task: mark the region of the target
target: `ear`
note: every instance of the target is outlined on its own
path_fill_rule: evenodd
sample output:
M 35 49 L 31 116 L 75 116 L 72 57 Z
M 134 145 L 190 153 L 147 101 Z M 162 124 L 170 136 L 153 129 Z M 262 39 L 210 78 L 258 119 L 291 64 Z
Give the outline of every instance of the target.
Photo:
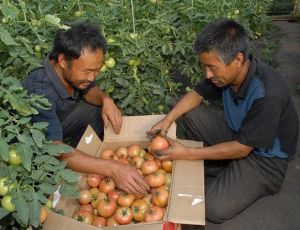
M 61 69 L 65 69 L 68 68 L 68 63 L 64 55 L 65 54 L 59 54 L 58 59 L 58 65 L 59 65 Z
M 239 52 L 236 56 L 233 61 L 234 63 L 237 67 L 241 67 L 243 64 L 245 60 L 243 53 L 241 53 Z

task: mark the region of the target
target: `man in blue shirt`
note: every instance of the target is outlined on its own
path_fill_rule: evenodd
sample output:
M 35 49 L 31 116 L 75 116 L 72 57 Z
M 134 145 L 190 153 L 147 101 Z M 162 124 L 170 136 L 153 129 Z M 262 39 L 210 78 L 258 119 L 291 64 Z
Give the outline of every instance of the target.
M 32 122 L 44 121 L 49 123 L 46 133 L 47 139 L 51 140 L 55 143 L 60 143 L 68 140 L 74 148 L 76 146 L 89 123 L 99 136 L 103 138 L 103 126 L 107 126 L 110 122 L 116 134 L 120 132 L 122 121 L 121 113 L 112 99 L 98 88 L 95 82 L 96 78 L 99 73 L 104 61 L 104 56 L 107 49 L 106 41 L 95 26 L 84 23 L 73 25 L 69 30 L 59 30 L 56 34 L 52 51 L 46 58 L 44 62 L 44 66 L 32 72 L 23 82 L 23 86 L 31 93 L 45 96 L 52 105 L 50 110 L 40 110 L 38 115 L 32 117 Z M 90 156 L 76 149 L 69 153 L 61 154 L 60 159 L 67 161 L 67 166 L 72 169 L 79 172 L 104 175 L 113 178 L 119 188 L 129 193 L 145 194 L 149 188 L 138 171 L 129 165 L 123 164 L 119 162 L 111 160 L 105 160 Z
M 205 160 L 206 191 L 206 217 L 210 222 L 221 223 L 237 215 L 258 199 L 264 196 L 273 194 L 279 191 L 286 172 L 289 157 L 293 155 L 296 151 L 298 132 L 298 117 L 288 87 L 280 75 L 272 68 L 249 55 L 249 37 L 244 28 L 236 22 L 231 20 L 223 20 L 211 23 L 199 34 L 195 41 L 194 48 L 199 57 L 200 62 L 206 74 L 206 79 L 195 86 L 193 90 L 181 99 L 163 120 L 153 126 L 151 130 L 161 129 L 161 134 L 165 135 L 170 125 L 180 117 L 188 137 L 194 140 L 203 141 L 204 148 L 188 148 L 169 138 L 171 147 L 164 151 L 157 153 L 160 160 L 172 159 Z M 203 106 L 198 107 L 204 99 L 209 100 L 223 99 L 223 112 Z

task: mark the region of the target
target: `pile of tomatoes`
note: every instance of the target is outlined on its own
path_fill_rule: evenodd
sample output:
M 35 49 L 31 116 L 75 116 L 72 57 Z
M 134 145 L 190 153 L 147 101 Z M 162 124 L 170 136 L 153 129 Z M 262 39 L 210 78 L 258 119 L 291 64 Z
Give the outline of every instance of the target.
M 102 226 L 112 226 L 146 222 L 162 221 L 168 203 L 169 191 L 171 180 L 171 176 L 173 161 L 161 161 L 157 159 L 149 152 L 137 145 L 130 145 L 128 146 L 121 146 L 114 151 L 111 149 L 105 149 L 102 153 L 101 158 L 106 159 L 113 159 L 133 166 L 144 176 L 146 181 L 152 190 L 146 195 L 128 194 L 116 188 L 115 182 L 110 178 L 99 175 L 89 174 L 87 178 L 87 182 L 88 188 L 81 190 L 79 200 L 80 206 L 79 210 L 72 216 L 76 220 L 99 227 Z

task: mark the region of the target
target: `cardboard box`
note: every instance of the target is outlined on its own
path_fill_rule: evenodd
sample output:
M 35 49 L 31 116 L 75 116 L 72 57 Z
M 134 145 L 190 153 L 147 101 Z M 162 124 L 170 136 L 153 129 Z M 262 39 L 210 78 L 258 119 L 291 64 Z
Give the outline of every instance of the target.
M 44 224 L 44 229 L 49 230 L 78 230 L 91 230 L 95 229 L 126 230 L 162 230 L 165 223 L 168 222 L 184 224 L 205 225 L 204 179 L 204 168 L 202 160 L 194 161 L 178 160 L 173 163 L 172 181 L 169 198 L 169 201 L 165 216 L 163 221 L 148 223 L 144 223 L 125 225 L 113 227 L 107 227 L 97 228 L 93 226 L 82 223 L 71 218 L 73 213 L 79 209 L 79 203 L 74 199 L 65 200 L 61 198 L 56 208 L 64 210 L 65 216 L 50 212 L 47 219 Z M 164 117 L 163 115 L 151 115 L 147 116 L 137 116 L 123 117 L 123 123 L 120 135 L 115 135 L 112 128 L 108 127 L 105 131 L 105 137 L 103 143 L 97 136 L 91 127 L 88 127 L 81 140 L 77 148 L 82 151 L 90 155 L 96 156 L 100 156 L 102 151 L 106 148 L 111 148 L 114 150 L 120 146 L 127 146 L 131 144 L 139 144 L 142 148 L 147 148 L 149 141 L 144 132 L 150 130 L 153 125 Z M 186 146 L 195 147 L 201 147 L 202 143 L 193 141 L 183 140 L 177 140 Z M 86 187 L 86 175 L 82 174 L 79 180 L 78 185 L 80 189 Z M 172 125 L 167 133 L 169 137 L 176 139 L 176 126 Z

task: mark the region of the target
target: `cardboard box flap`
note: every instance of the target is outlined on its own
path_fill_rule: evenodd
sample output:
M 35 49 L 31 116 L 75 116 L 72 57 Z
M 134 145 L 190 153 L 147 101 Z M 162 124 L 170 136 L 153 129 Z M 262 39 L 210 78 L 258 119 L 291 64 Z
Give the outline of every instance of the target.
M 81 139 L 80 140 L 79 144 L 77 145 L 77 149 L 89 155 L 94 156 L 95 156 L 98 150 L 102 143 L 101 139 L 99 138 L 93 129 L 89 124 Z
M 146 135 L 146 131 L 149 131 L 152 127 L 155 124 L 161 120 L 166 116 L 164 115 L 147 115 L 143 116 L 124 116 L 122 119 L 122 127 L 119 135 L 115 134 L 111 125 L 108 126 L 104 131 L 104 140 L 107 141 L 147 141 L 149 140 Z M 174 122 L 169 129 L 168 132 L 168 137 L 175 139 L 176 139 L 176 126 Z
M 172 189 L 170 197 L 170 205 L 169 210 L 168 221 L 176 223 L 186 224 L 201 225 L 205 225 L 205 206 L 204 179 L 204 166 L 202 160 L 196 161 L 178 160 L 175 162 L 176 166 L 174 172 L 173 171 Z M 179 140 L 183 145 L 191 147 L 202 147 L 202 143 L 193 141 Z

